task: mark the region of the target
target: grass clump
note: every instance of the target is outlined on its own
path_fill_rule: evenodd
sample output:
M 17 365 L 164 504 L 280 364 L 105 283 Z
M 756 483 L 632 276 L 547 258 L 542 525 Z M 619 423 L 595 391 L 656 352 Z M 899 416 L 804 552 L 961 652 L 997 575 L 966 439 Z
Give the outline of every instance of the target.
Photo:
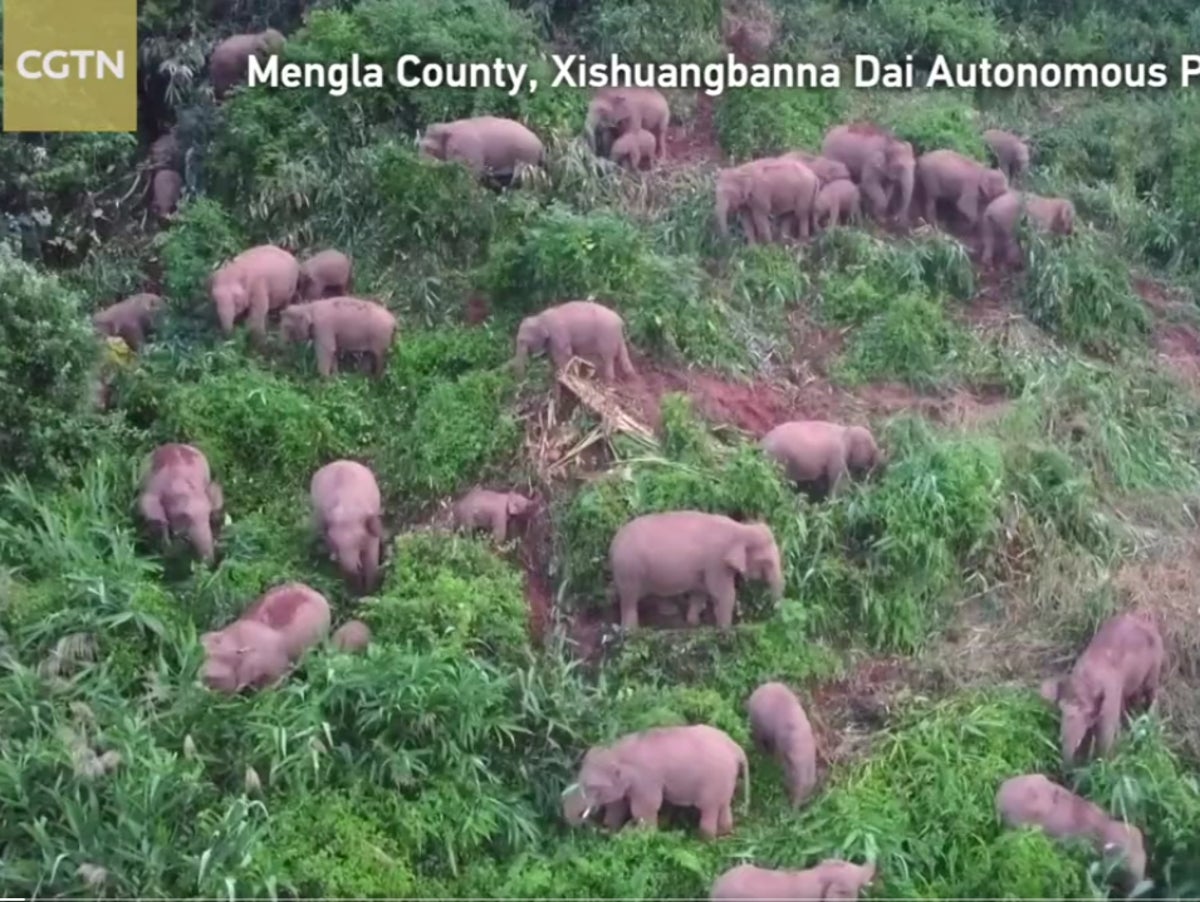
M 741 161 L 798 150 L 819 152 L 825 132 L 831 127 L 844 119 L 847 103 L 841 92 L 830 89 L 782 91 L 764 88 L 743 88 L 725 93 L 716 109 L 714 120 L 721 148 L 734 159 Z

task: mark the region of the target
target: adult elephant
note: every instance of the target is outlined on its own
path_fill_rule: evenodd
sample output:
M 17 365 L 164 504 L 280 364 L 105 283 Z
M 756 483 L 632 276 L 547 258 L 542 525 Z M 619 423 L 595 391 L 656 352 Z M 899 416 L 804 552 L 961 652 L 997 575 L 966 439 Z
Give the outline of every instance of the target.
M 629 631 L 638 627 L 638 604 L 645 597 L 685 596 L 687 600 L 687 623 L 697 625 L 701 611 L 710 599 L 714 602 L 716 626 L 724 631 L 732 627 L 736 592 L 735 577 L 766 581 L 776 599 L 783 597 L 784 579 L 780 553 L 770 528 L 765 523 L 742 523 L 725 516 L 692 510 L 683 510 L 642 515 L 621 526 L 611 542 L 609 560 L 620 607 L 622 626 Z
M 923 200 L 923 217 L 932 226 L 937 224 L 937 201 L 951 201 L 967 221 L 972 232 L 979 228 L 981 213 L 986 206 L 1009 190 L 1008 180 L 1001 170 L 990 168 L 979 161 L 953 150 L 943 149 L 923 154 L 917 161 L 917 179 Z
M 916 157 L 911 143 L 904 141 L 888 130 L 868 121 L 834 126 L 826 133 L 821 150 L 821 156 L 843 163 L 849 171 L 852 179 L 858 184 L 873 214 L 881 219 L 887 212 L 891 195 L 898 190 L 900 200 L 896 214 L 901 225 L 908 226 L 915 181 Z
M 624 134 L 642 129 L 652 134 L 655 140 L 655 156 L 662 160 L 666 151 L 666 133 L 670 117 L 669 103 L 661 92 L 653 88 L 638 87 L 602 88 L 593 97 L 589 104 L 585 126 L 585 131 L 589 144 L 597 155 L 608 157 L 616 139 Z
M 987 267 L 993 264 L 997 248 L 1006 262 L 1015 264 L 1021 259 L 1017 237 L 1018 224 L 1023 211 L 1034 230 L 1070 236 L 1074 232 L 1075 208 L 1070 199 L 1046 197 L 1021 191 L 1010 191 L 993 200 L 983 212 L 981 225 L 983 242 L 981 262 Z
M 731 213 L 738 213 L 750 244 L 772 240 L 771 216 L 794 217 L 797 238 L 805 239 L 811 234 L 820 180 L 803 162 L 788 158 L 764 158 L 722 170 L 718 173 L 715 194 L 715 216 L 718 229 L 723 238 L 729 236 L 728 219 Z
M 420 153 L 425 157 L 445 161 L 456 161 L 465 164 L 477 178 L 487 175 L 506 181 L 511 180 L 520 166 L 541 166 L 545 158 L 545 150 L 542 140 L 525 125 L 513 119 L 491 116 L 480 116 L 470 118 L 433 124 L 428 127 L 419 143 Z
M 209 73 L 215 98 L 219 101 L 225 98 L 232 89 L 248 77 L 249 60 L 252 56 L 260 58 L 279 53 L 286 43 L 285 37 L 276 29 L 267 29 L 261 32 L 234 35 L 222 41 L 214 48 L 209 61 Z

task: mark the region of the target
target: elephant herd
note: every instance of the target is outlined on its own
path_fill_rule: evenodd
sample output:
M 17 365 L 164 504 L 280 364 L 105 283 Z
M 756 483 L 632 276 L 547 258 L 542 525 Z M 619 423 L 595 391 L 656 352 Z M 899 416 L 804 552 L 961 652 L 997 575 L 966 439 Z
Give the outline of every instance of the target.
M 750 806 L 749 757 L 725 731 L 703 724 L 646 729 L 587 750 L 574 783 L 562 793 L 562 814 L 568 823 L 577 827 L 593 816 L 614 832 L 630 822 L 655 827 L 663 804 L 699 809 L 699 833 L 708 840 L 733 831 L 733 807 L 739 775 L 744 783 L 744 813 Z M 1164 644 L 1153 621 L 1136 613 L 1119 613 L 1103 623 L 1068 675 L 1045 681 L 1040 693 L 1060 708 L 1063 765 L 1075 764 L 1084 750 L 1103 755 L 1109 752 L 1123 717 L 1154 703 L 1164 663 Z M 1038 772 L 1003 779 L 994 796 L 998 819 L 1012 829 L 1030 825 L 1059 840 L 1083 839 L 1107 862 L 1115 863 L 1120 878 L 1128 888 L 1144 879 L 1148 862 L 1142 831 Z M 809 720 L 795 692 L 780 682 L 768 682 L 757 687 L 746 701 L 750 737 L 756 750 L 777 759 L 792 807 L 801 807 L 811 799 L 818 784 L 815 741 Z M 720 874 L 711 885 L 710 899 L 853 900 L 879 876 L 876 863 L 857 864 L 833 857 L 805 870 L 771 869 L 743 863 Z

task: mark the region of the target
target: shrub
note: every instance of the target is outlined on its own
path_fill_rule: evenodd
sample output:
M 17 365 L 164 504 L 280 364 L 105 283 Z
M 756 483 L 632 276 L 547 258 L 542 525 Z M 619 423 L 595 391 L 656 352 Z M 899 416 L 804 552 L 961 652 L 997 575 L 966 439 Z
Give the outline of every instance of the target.
M 672 0 L 650 7 L 632 0 L 606 0 L 591 6 L 581 24 L 583 36 L 595 59 L 616 54 L 624 61 L 662 63 L 667 60 L 685 62 L 706 62 L 718 58 L 723 50 L 720 41 L 721 6 L 718 0 L 702 0 L 698 3 L 687 0 Z M 663 22 L 672 22 L 672 28 L 663 28 Z
M 991 158 L 982 138 L 983 127 L 969 97 L 941 90 L 931 91 L 917 91 L 907 99 L 888 91 L 888 104 L 880 113 L 881 123 L 892 129 L 898 136 L 912 143 L 917 155 L 940 149 L 953 150 L 983 162 L 989 162 Z
M 732 157 L 741 161 L 798 150 L 819 153 L 825 132 L 844 118 L 847 104 L 841 92 L 829 89 L 792 90 L 784 91 L 762 88 L 741 88 L 723 94 L 716 108 L 715 123 L 722 149 Z
M 79 296 L 63 287 L 55 276 L 43 274 L 16 257 L 9 245 L 0 243 L 0 384 L 3 388 L 0 407 L 0 472 L 41 476 L 64 468 L 90 454 L 101 426 L 91 410 L 91 384 L 99 362 L 99 347 Z
M 228 212 L 210 198 L 199 198 L 180 211 L 170 231 L 165 234 L 162 241 L 163 281 L 166 296 L 178 305 L 193 305 L 197 308 L 208 301 L 207 292 L 208 278 L 217 266 L 245 250 L 248 242 Z

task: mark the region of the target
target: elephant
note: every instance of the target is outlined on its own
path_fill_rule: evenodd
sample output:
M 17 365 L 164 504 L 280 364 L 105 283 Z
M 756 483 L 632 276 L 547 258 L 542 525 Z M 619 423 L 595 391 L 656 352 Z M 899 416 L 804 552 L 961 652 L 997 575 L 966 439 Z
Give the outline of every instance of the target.
M 431 159 L 460 162 L 467 166 L 476 177 L 491 176 L 504 180 L 510 180 L 521 166 L 541 166 L 545 159 L 545 148 L 540 138 L 523 124 L 512 119 L 489 116 L 471 118 L 432 124 L 425 131 L 418 145 L 421 155 Z
M 699 808 L 701 835 L 708 839 L 730 833 L 734 827 L 732 805 L 740 772 L 743 782 L 745 808 L 750 807 L 750 767 L 745 752 L 726 732 L 706 724 L 655 728 L 625 735 L 609 746 L 593 746 L 585 755 L 575 784 L 564 796 L 582 801 L 581 820 L 587 817 L 593 807 L 604 806 L 613 823 L 623 822 L 626 811 L 634 821 L 656 829 L 662 803 Z M 621 818 L 609 814 L 615 810 Z
M 825 135 L 821 150 L 822 156 L 842 162 L 848 169 L 852 178 L 859 186 L 874 215 L 881 218 L 887 213 L 892 193 L 898 190 L 900 198 L 897 215 L 900 224 L 907 228 L 915 183 L 916 159 L 912 144 L 901 139 L 888 130 L 868 121 L 833 126 Z
M 149 166 L 153 169 L 172 169 L 178 171 L 182 170 L 184 161 L 176 127 L 171 127 L 152 142 L 150 146 L 147 159 Z
M 847 476 L 861 477 L 885 465 L 886 459 L 870 431 L 863 426 L 850 426 L 823 421 L 801 420 L 782 423 L 773 428 L 760 439 L 759 446 L 782 465 L 789 479 L 811 489 L 814 497 L 823 493 L 831 496 L 839 489 Z
M 322 594 L 300 582 L 289 582 L 274 587 L 267 591 L 244 612 L 239 619 L 261 623 L 276 631 L 281 637 L 281 646 L 290 661 L 295 662 L 307 651 L 325 639 L 331 626 L 331 613 L 328 601 Z
M 328 249 L 319 252 L 308 258 L 301 264 L 297 287 L 297 301 L 309 301 L 332 297 L 349 295 L 352 289 L 353 273 L 353 265 L 349 257 L 340 251 Z
M 1015 134 L 1000 129 L 990 129 L 983 132 L 984 140 L 996 158 L 998 168 L 1004 173 L 1011 183 L 1018 183 L 1028 171 L 1030 162 L 1030 151 L 1027 143 Z
M 156 171 L 152 179 L 151 192 L 151 208 L 155 215 L 161 219 L 165 219 L 175 212 L 183 190 L 183 179 L 178 171 L 164 168 Z
M 840 161 L 802 151 L 794 151 L 783 154 L 784 159 L 794 159 L 806 165 L 818 178 L 821 188 L 840 180 L 852 180 L 848 167 Z
M 264 56 L 278 54 L 286 43 L 285 37 L 277 30 L 270 28 L 260 32 L 233 35 L 220 42 L 213 50 L 209 62 L 209 73 L 216 101 L 222 101 L 233 88 L 247 79 L 250 56 L 256 56 L 261 60 Z
M 627 132 L 643 129 L 651 133 L 655 140 L 655 156 L 662 160 L 666 155 L 666 136 L 670 118 L 669 104 L 665 96 L 653 87 L 611 87 L 598 90 L 589 103 L 586 119 L 585 130 L 589 144 L 597 155 L 608 156 L 615 140 Z
M 209 564 L 214 560 L 214 532 L 223 519 L 224 499 L 222 486 L 213 479 L 207 459 L 201 451 L 192 445 L 177 443 L 159 445 L 151 455 L 143 479 L 138 504 L 140 515 L 161 542 L 177 534 L 186 535 L 195 551 Z
M 121 338 L 132 351 L 138 351 L 144 343 L 147 335 L 154 331 L 159 316 L 166 306 L 165 299 L 153 293 L 138 293 L 92 314 L 92 326 L 99 335 Z
M 924 201 L 923 216 L 930 225 L 937 226 L 937 201 L 951 200 L 967 220 L 972 231 L 979 227 L 981 212 L 989 203 L 1009 190 L 1008 181 L 1002 171 L 988 167 L 976 160 L 952 150 L 942 149 L 923 154 L 917 161 L 917 182 Z
M 349 653 L 358 653 L 365 652 L 371 641 L 371 632 L 368 626 L 360 620 L 355 619 L 346 622 L 334 632 L 331 638 L 332 645 L 339 651 Z
M 748 699 L 747 706 L 752 737 L 757 748 L 764 753 L 775 755 L 780 761 L 786 773 L 790 798 L 794 807 L 800 807 L 810 796 L 817 782 L 816 745 L 811 726 L 802 706 L 790 688 L 779 682 L 768 682 L 757 687 Z
M 281 333 L 286 340 L 296 343 L 312 339 L 316 349 L 318 373 L 325 378 L 332 376 L 337 369 L 337 356 L 344 353 L 365 352 L 371 356 L 371 372 L 376 379 L 383 376 L 397 331 L 397 320 L 389 310 L 378 303 L 351 297 L 335 297 L 293 304 L 286 308 L 281 315 Z
M 810 235 L 819 185 L 819 179 L 806 165 L 795 159 L 779 158 L 764 158 L 719 171 L 716 184 L 715 216 L 718 230 L 724 239 L 729 237 L 728 218 L 731 212 L 738 213 L 748 240 L 752 244 L 773 239 L 770 215 L 793 216 L 798 239 L 804 240 Z
M 1112 817 L 1100 807 L 1037 772 L 1009 778 L 1002 783 L 996 794 L 996 807 L 999 818 L 1011 828 L 1034 824 L 1055 839 L 1081 838 L 1091 842 L 1101 856 L 1107 857 L 1113 853 L 1123 853 L 1125 874 L 1135 884 L 1144 878 L 1146 863 L 1146 855 L 1143 836 L 1139 828 Z
M 374 590 L 377 581 L 381 549 L 382 523 L 382 498 L 375 476 L 367 466 L 351 460 L 337 460 L 318 469 L 311 478 L 310 487 L 314 532 L 323 542 L 333 560 L 338 564 L 344 577 L 362 593 Z
M 656 137 L 644 128 L 639 129 L 627 131 L 613 141 L 609 156 L 612 161 L 620 165 L 636 170 L 652 168 L 656 153 Z
M 981 262 L 987 267 L 993 263 L 997 246 L 1001 247 L 1005 261 L 1016 264 L 1020 257 L 1016 234 L 1018 221 L 1023 208 L 1031 225 L 1041 231 L 1070 236 L 1074 233 L 1075 209 L 1071 201 L 1064 198 L 1051 198 L 1025 192 L 1008 191 L 992 201 L 983 212 L 981 227 L 983 242 Z
M 1094 739 L 1097 752 L 1107 754 L 1115 741 L 1122 715 L 1138 707 L 1149 709 L 1155 702 L 1165 660 L 1164 643 L 1156 625 L 1146 616 L 1128 612 L 1115 615 L 1102 623 L 1068 675 L 1043 681 L 1040 688 L 1042 697 L 1061 710 L 1061 750 L 1064 766 L 1072 765 L 1088 738 Z
M 261 621 L 237 619 L 220 630 L 206 633 L 200 638 L 205 657 L 201 671 L 201 679 L 208 689 L 229 694 L 236 694 L 245 689 L 263 689 L 280 683 L 291 669 L 291 662 L 285 650 L 283 635 Z
M 844 224 L 855 224 L 861 220 L 861 193 L 857 185 L 848 180 L 837 180 L 828 183 L 820 189 L 815 202 L 814 227 L 832 228 Z
M 244 315 L 255 342 L 261 344 L 265 338 L 267 318 L 270 312 L 288 306 L 295 298 L 300 269 L 299 263 L 291 253 L 273 245 L 259 245 L 246 250 L 219 268 L 210 278 L 209 292 L 215 306 L 221 330 L 226 337 L 231 335 L 236 321 Z
M 532 354 L 549 353 L 555 371 L 562 371 L 574 355 L 586 359 L 600 371 L 605 381 L 614 382 L 619 368 L 622 377 L 632 378 L 637 375 L 632 363 L 624 333 L 624 321 L 618 313 L 596 302 L 574 299 L 546 309 L 522 320 L 517 331 L 514 368 L 518 375 L 523 374 L 527 358 Z
M 802 870 L 769 869 L 748 864 L 738 865 L 722 873 L 713 883 L 709 898 L 713 900 L 793 900 L 797 902 L 824 902 L 828 900 L 857 900 L 861 892 L 871 885 L 876 875 L 876 864 L 870 863 L 860 865 L 840 859 L 825 859 L 814 867 Z
M 685 595 L 687 600 L 687 623 L 696 626 L 709 597 L 714 601 L 716 626 L 727 631 L 732 627 L 736 592 L 736 576 L 767 582 L 776 601 L 783 596 L 784 580 L 779 550 L 769 527 L 763 523 L 741 523 L 725 516 L 693 510 L 679 510 L 643 515 L 628 522 L 617 531 L 610 545 L 609 560 L 621 612 L 622 626 L 630 632 L 638 627 L 638 604 L 644 597 Z
M 532 499 L 515 492 L 497 492 L 476 486 L 453 505 L 452 516 L 457 527 L 466 530 L 490 528 L 497 544 L 505 541 L 510 517 L 523 517 L 532 509 L 535 503 Z

